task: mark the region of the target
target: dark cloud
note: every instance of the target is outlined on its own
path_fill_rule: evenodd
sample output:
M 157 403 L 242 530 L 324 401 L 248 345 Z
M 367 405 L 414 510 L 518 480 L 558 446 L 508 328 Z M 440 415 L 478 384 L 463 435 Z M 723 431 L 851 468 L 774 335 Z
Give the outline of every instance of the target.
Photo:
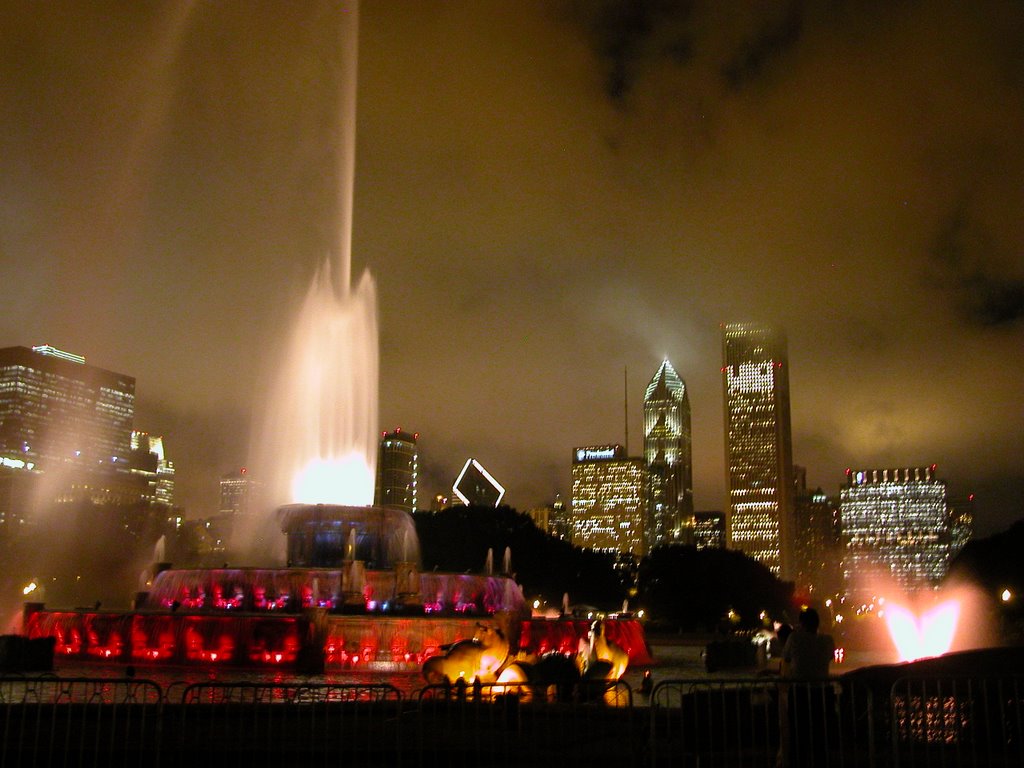
M 794 0 L 786 4 L 781 4 L 757 19 L 755 28 L 751 34 L 743 40 L 734 54 L 722 67 L 722 74 L 729 87 L 739 89 L 762 74 L 772 61 L 782 56 L 799 42 L 803 31 L 804 19 L 803 4 L 801 0 Z
M 986 327 L 999 327 L 1017 324 L 1024 316 L 1024 281 L 1011 275 L 997 274 L 998 265 L 1004 261 L 993 238 L 970 214 L 968 206 L 962 204 L 941 221 L 931 254 L 938 283 L 955 295 L 957 307 L 967 321 Z
M 571 4 L 572 14 L 588 33 L 595 53 L 603 69 L 605 94 L 617 105 L 624 105 L 635 82 L 649 59 L 666 59 L 678 65 L 689 63 L 693 54 L 693 43 L 690 32 L 685 26 L 693 7 L 691 0 L 601 0 L 597 3 L 584 1 Z
M 582 2 L 572 4 L 572 15 L 585 29 L 604 76 L 604 89 L 608 98 L 618 106 L 625 106 L 632 91 L 647 70 L 668 63 L 678 67 L 692 64 L 717 66 L 724 83 L 732 90 L 740 89 L 764 75 L 773 64 L 799 43 L 804 29 L 804 6 L 802 0 L 791 0 L 785 3 L 739 3 L 720 8 L 687 0 L 604 0 L 598 3 Z

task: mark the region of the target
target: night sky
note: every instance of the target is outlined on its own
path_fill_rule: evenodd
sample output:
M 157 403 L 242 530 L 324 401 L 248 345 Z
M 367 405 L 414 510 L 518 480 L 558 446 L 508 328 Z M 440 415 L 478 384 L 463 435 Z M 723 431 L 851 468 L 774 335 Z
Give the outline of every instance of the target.
M 353 263 L 377 280 L 381 334 L 380 428 L 420 431 L 424 497 L 449 485 L 467 457 L 474 456 L 508 488 L 507 502 L 521 509 L 569 494 L 572 447 L 624 441 L 623 370 L 628 367 L 630 451 L 641 450 L 643 389 L 666 355 L 691 389 L 696 508 L 725 507 L 720 322 L 756 320 L 778 323 L 788 331 L 795 462 L 808 467 L 808 482 L 836 494 L 846 468 L 937 464 L 953 495 L 977 494 L 977 531 L 987 535 L 1024 516 L 1024 5 L 1019 2 L 773 2 L 366 0 L 361 6 Z M 218 475 L 248 462 L 249 432 L 284 334 L 315 269 L 336 241 L 341 2 L 23 2 L 7 0 L 0 11 L 0 346 L 52 344 L 137 379 L 137 427 L 161 434 L 178 469 L 179 500 L 193 518 L 216 511 Z

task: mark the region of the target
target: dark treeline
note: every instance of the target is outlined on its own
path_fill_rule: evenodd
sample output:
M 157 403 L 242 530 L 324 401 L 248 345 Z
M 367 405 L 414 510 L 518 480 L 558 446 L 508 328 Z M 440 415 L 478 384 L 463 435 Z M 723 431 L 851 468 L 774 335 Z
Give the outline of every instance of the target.
M 738 551 L 719 549 L 697 549 L 691 546 L 672 545 L 657 548 L 640 563 L 638 589 L 639 597 L 654 623 L 667 627 L 685 630 L 709 631 L 725 627 L 746 628 L 760 626 L 762 610 L 774 618 L 793 619 L 792 603 L 793 591 L 792 584 L 780 581 L 763 565 Z M 732 621 L 724 622 L 731 609 L 734 615 Z
M 415 517 L 424 570 L 458 572 L 483 570 L 488 549 L 493 551 L 495 573 L 499 572 L 506 547 L 511 548 L 512 572 L 528 598 L 541 596 L 554 606 L 560 605 L 564 594 L 568 593 L 573 604 L 588 604 L 608 610 L 617 609 L 626 595 L 627 585 L 614 567 L 614 558 L 610 555 L 577 548 L 538 529 L 529 517 L 505 506 L 495 508 L 458 506 L 435 513 L 418 513 Z

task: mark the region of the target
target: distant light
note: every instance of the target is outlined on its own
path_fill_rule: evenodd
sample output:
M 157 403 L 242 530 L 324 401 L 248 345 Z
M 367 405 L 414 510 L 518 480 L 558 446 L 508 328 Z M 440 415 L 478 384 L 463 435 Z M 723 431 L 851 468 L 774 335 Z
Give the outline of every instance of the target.
M 23 595 L 28 595 L 35 591 L 38 587 L 37 582 L 33 581 L 23 588 Z
M 1009 602 L 1013 596 L 1011 591 L 1007 588 L 1002 591 L 1000 596 L 1003 603 Z

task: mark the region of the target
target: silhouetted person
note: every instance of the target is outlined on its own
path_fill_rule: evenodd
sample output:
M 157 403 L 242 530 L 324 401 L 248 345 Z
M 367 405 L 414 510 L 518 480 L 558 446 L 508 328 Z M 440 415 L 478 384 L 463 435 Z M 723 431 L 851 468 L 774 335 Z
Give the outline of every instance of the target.
M 782 677 L 793 682 L 780 684 L 780 747 L 777 764 L 782 768 L 792 765 L 816 765 L 824 763 L 830 728 L 828 715 L 834 708 L 834 697 L 831 685 L 828 681 L 829 667 L 834 656 L 835 644 L 831 635 L 818 633 L 819 615 L 813 608 L 801 611 L 798 627 L 792 631 L 783 649 Z
M 800 612 L 798 627 L 790 635 L 783 649 L 782 673 L 784 677 L 799 680 L 825 680 L 829 674 L 829 666 L 834 656 L 835 646 L 832 636 L 818 633 L 819 621 L 818 612 L 811 607 Z

